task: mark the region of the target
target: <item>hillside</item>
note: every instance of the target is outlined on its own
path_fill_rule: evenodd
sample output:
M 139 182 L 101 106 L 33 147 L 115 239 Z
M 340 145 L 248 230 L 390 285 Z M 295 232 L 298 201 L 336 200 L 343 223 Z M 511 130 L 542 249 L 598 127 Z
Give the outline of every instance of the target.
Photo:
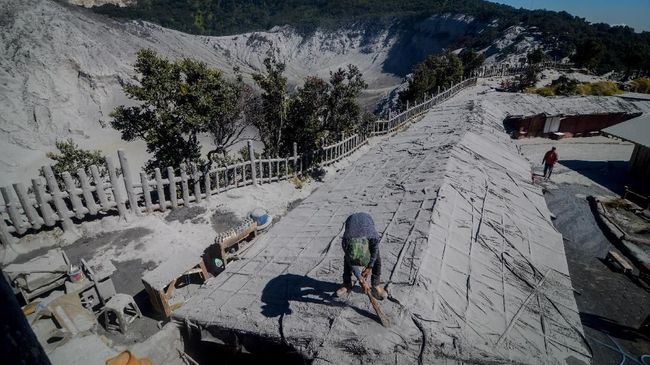
M 283 0 L 269 2 L 254 0 L 197 1 L 161 0 L 144 0 L 131 7 L 118 7 L 111 4 L 94 9 L 98 12 L 120 18 L 145 20 L 186 32 L 198 34 L 221 35 L 263 30 L 280 25 L 290 25 L 307 34 L 318 29 L 337 29 L 360 23 L 370 23 L 377 29 L 384 29 L 398 23 L 392 30 L 407 39 L 418 30 L 418 23 L 434 14 L 464 14 L 491 26 L 479 32 L 469 32 L 462 37 L 454 39 L 454 49 L 463 46 L 479 49 L 489 46 L 508 28 L 519 25 L 536 28 L 548 49 L 552 50 L 551 56 L 559 59 L 570 55 L 577 50 L 576 62 L 605 73 L 614 69 L 627 73 L 636 72 L 648 73 L 650 69 L 650 32 L 636 33 L 630 27 L 588 23 L 585 19 L 561 12 L 519 9 L 482 0 L 405 0 L 397 2 L 386 0 L 367 1 L 363 0 L 346 1 Z
M 116 105 L 128 103 L 121 86 L 131 75 L 136 52 L 143 47 L 152 48 L 170 58 L 192 57 L 231 74 L 233 67 L 239 67 L 246 78 L 259 69 L 268 52 L 272 51 L 287 63 L 287 76 L 294 87 L 308 75 L 315 74 L 326 77 L 330 70 L 352 63 L 359 66 L 369 86 L 361 101 L 370 108 L 397 85 L 413 63 L 428 54 L 440 52 L 465 34 L 480 30 L 484 25 L 471 17 L 446 15 L 432 16 L 413 26 L 417 31 L 407 38 L 397 36 L 395 26 L 375 29 L 370 23 L 329 31 L 316 31 L 307 35 L 288 27 L 276 27 L 267 31 L 217 37 L 190 35 L 145 22 L 122 22 L 113 20 L 79 7 L 60 4 L 50 0 L 11 0 L 3 10 L 0 25 L 0 85 L 0 153 L 0 186 L 35 177 L 38 167 L 48 162 L 44 153 L 53 150 L 56 139 L 72 137 L 83 147 L 99 149 L 107 153 L 114 153 L 117 148 L 131 149 L 135 167 L 147 158 L 142 144 L 122 142 L 117 131 L 100 126 Z
M 274 15 L 255 27 L 247 24 L 244 18 L 252 16 L 250 12 L 241 12 L 246 2 L 225 2 L 221 19 L 236 20 L 248 33 L 217 36 L 192 35 L 143 21 L 116 20 L 94 12 L 125 12 L 123 16 L 155 14 L 173 14 L 176 19 L 183 19 L 182 8 L 175 12 L 168 7 L 173 5 L 183 7 L 185 3 L 160 0 L 140 1 L 133 7 L 100 7 L 93 10 L 49 0 L 8 0 L 0 13 L 0 76 L 0 170 L 0 185 L 34 178 L 39 167 L 49 161 L 44 155 L 54 149 L 55 140 L 72 137 L 83 148 L 94 148 L 110 154 L 120 147 L 133 151 L 133 166 L 139 167 L 147 158 L 142 143 L 124 143 L 115 130 L 100 127 L 115 106 L 129 102 L 122 91 L 122 84 L 131 77 L 136 52 L 142 48 L 151 48 L 170 58 L 189 57 L 200 60 L 227 73 L 238 67 L 249 82 L 251 74 L 259 70 L 263 60 L 270 51 L 287 63 L 287 75 L 291 87 L 297 87 L 309 74 L 327 77 L 330 71 L 351 63 L 359 66 L 369 87 L 362 96 L 361 103 L 370 110 L 397 87 L 414 64 L 431 54 L 472 45 L 484 51 L 488 62 L 516 62 L 529 50 L 553 38 L 535 27 L 515 26 L 504 28 L 510 21 L 493 19 L 486 14 L 508 14 L 509 8 L 470 0 L 454 5 L 468 13 L 432 13 L 452 9 L 441 3 L 404 1 L 387 17 L 390 7 L 381 0 L 366 10 L 360 2 L 351 4 L 344 14 L 335 12 L 334 2 L 292 2 L 293 8 L 281 1 L 269 8 Z M 285 22 L 292 25 L 275 26 L 262 31 L 251 30 Z M 550 47 L 549 55 L 559 54 L 558 47 Z M 423 4 L 432 5 L 427 13 L 421 13 Z M 305 16 L 300 18 L 296 9 L 303 9 Z M 160 19 L 150 16 L 152 20 L 171 26 Z M 146 12 L 146 3 L 157 12 Z M 90 1 L 83 4 L 100 4 L 104 1 Z M 213 3 L 207 1 L 200 4 L 207 6 Z M 555 13 L 559 17 L 569 16 Z

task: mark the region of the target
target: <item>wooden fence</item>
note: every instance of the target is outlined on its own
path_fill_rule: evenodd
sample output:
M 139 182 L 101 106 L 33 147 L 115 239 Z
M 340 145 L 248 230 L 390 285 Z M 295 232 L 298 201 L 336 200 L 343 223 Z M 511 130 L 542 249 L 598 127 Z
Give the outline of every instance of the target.
M 119 171 L 111 157 L 105 157 L 105 166 L 91 166 L 88 171 L 80 169 L 73 173 L 67 172 L 62 173 L 63 187 L 57 180 L 50 166 L 42 167 L 42 177 L 33 179 L 30 189 L 18 182 L 11 187 L 0 187 L 0 242 L 4 245 L 14 242 L 18 237 L 60 224 L 64 230 L 69 230 L 82 220 L 100 217 L 115 210 L 121 216 L 131 213 L 136 215 L 175 208 L 210 199 L 213 195 L 244 186 L 265 184 L 284 180 L 318 166 L 327 166 L 348 156 L 368 142 L 366 138 L 355 134 L 324 148 L 299 155 L 295 143 L 292 157 L 282 158 L 256 159 L 251 142 L 248 142 L 249 160 L 231 165 L 212 168 L 208 171 L 202 171 L 194 165 L 165 168 L 164 172 L 157 168 L 150 175 L 143 171 L 137 176 L 132 176 L 127 157 L 123 150 L 118 151 Z
M 374 135 L 382 135 L 396 131 L 412 119 L 424 113 L 434 106 L 439 104 L 449 99 L 465 88 L 476 85 L 477 79 L 475 76 L 464 80 L 439 93 L 430 97 L 425 98 L 425 100 L 412 106 L 408 105 L 406 110 L 394 116 L 389 111 L 389 119 L 385 120 L 375 121 L 372 133 Z
M 213 195 L 244 186 L 270 183 L 288 179 L 307 170 L 332 164 L 348 156 L 366 143 L 368 135 L 382 135 L 394 132 L 414 118 L 424 113 L 432 107 L 452 97 L 465 88 L 475 85 L 478 77 L 504 76 L 518 74 L 527 70 L 528 66 L 499 65 L 478 69 L 473 76 L 445 89 L 393 116 L 389 112 L 389 119 L 376 121 L 366 133 L 344 137 L 338 142 L 320 149 L 299 154 L 294 143 L 292 156 L 284 158 L 256 159 L 252 145 L 248 142 L 249 160 L 228 166 L 216 167 L 204 172 L 193 166 L 166 167 L 165 171 L 155 168 L 153 176 L 141 171 L 138 176 L 132 176 L 127 157 L 123 150 L 118 151 L 119 171 L 111 157 L 106 157 L 104 167 L 91 166 L 88 171 L 81 169 L 74 172 L 64 172 L 61 176 L 64 183 L 60 186 L 50 166 L 41 167 L 43 178 L 32 179 L 30 188 L 21 183 L 14 184 L 10 187 L 0 187 L 0 243 L 6 246 L 25 234 L 36 232 L 44 228 L 59 225 L 65 230 L 73 229 L 75 223 L 115 211 L 123 218 L 128 212 L 138 215 L 155 211 L 164 211 L 208 199 Z M 544 64 L 543 67 L 564 68 L 571 66 L 558 64 Z
M 478 78 L 482 78 L 500 76 L 509 76 L 521 74 L 529 70 L 531 65 L 518 65 L 500 64 L 496 65 L 486 66 L 476 70 L 469 79 L 462 79 L 457 83 L 444 90 L 439 89 L 435 95 L 425 97 L 423 101 L 414 105 L 407 104 L 406 109 L 398 114 L 394 115 L 389 111 L 388 120 L 379 120 L 373 123 L 373 127 L 370 133 L 375 136 L 391 133 L 397 130 L 414 118 L 424 113 L 434 106 L 439 104 L 449 99 L 457 94 L 464 89 L 476 85 Z M 568 70 L 574 66 L 571 64 L 565 64 L 549 62 L 534 66 L 538 68 L 551 68 L 561 70 Z

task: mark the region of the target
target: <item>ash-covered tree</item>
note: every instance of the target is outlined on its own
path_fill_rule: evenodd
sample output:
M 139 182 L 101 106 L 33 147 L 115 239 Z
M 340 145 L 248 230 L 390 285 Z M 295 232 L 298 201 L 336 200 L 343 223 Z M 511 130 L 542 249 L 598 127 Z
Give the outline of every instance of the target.
M 199 134 L 208 132 L 212 135 L 216 147 L 214 153 L 225 153 L 227 147 L 237 142 L 245 125 L 241 119 L 241 101 L 247 93 L 241 80 L 227 80 L 220 69 L 210 68 L 204 63 L 186 58 L 170 61 L 160 56 L 153 50 L 143 49 L 138 52 L 135 67 L 136 75 L 131 82 L 124 86 L 124 91 L 129 97 L 137 102 L 137 106 L 118 106 L 111 114 L 111 126 L 120 131 L 124 140 L 131 141 L 138 139 L 144 140 L 148 151 L 154 156 L 146 163 L 146 169 L 150 171 L 155 168 L 176 167 L 183 163 L 201 162 L 201 147 L 198 138 Z
M 541 63 L 545 60 L 546 56 L 541 48 L 536 48 L 536 49 L 528 53 L 526 58 L 530 67 L 529 67 L 522 73 L 516 76 L 514 83 L 506 89 L 509 91 L 520 92 L 535 86 L 538 80 L 539 73 L 541 72 Z
M 584 67 L 588 69 L 592 70 L 600 64 L 602 58 L 605 54 L 605 48 L 603 44 L 596 39 L 592 39 L 591 38 L 579 42 L 576 46 L 575 54 L 573 55 L 572 60 L 577 66 Z
M 367 85 L 360 70 L 356 66 L 349 64 L 346 69 L 339 68 L 336 72 L 330 72 L 329 89 L 325 119 L 325 123 L 329 131 L 333 138 L 339 138 L 342 133 L 350 133 L 356 130 L 361 118 L 361 108 L 358 103 L 358 98 L 363 90 L 367 88 Z
M 542 49 L 540 48 L 536 48 L 536 49 L 528 53 L 527 56 L 528 63 L 531 65 L 536 65 L 542 63 L 546 57 L 546 56 Z
M 99 150 L 86 150 L 81 148 L 71 139 L 56 141 L 55 146 L 59 152 L 49 152 L 45 155 L 56 163 L 52 164 L 52 169 L 59 184 L 63 186 L 63 180 L 61 176 L 62 172 L 68 172 L 75 176 L 76 171 L 81 168 L 86 172 L 92 164 L 97 166 L 101 175 L 105 175 L 107 170 L 104 164 L 104 160 Z
M 362 111 L 357 99 L 367 86 L 360 71 L 356 66 L 348 65 L 346 69 L 340 69 L 331 73 L 329 82 L 314 76 L 307 77 L 303 86 L 291 97 L 288 112 L 283 141 L 283 149 L 286 154 L 291 151 L 293 142 L 296 142 L 301 150 L 312 150 L 339 139 L 344 134 L 351 134 L 357 132 L 362 124 Z
M 460 53 L 459 57 L 462 63 L 463 67 L 463 73 L 465 77 L 471 77 L 472 73 L 483 65 L 485 58 L 483 54 L 477 52 L 472 49 L 465 49 Z
M 265 153 L 269 156 L 278 156 L 280 152 L 283 134 L 282 135 L 287 116 L 288 97 L 287 94 L 287 79 L 284 75 L 286 65 L 278 60 L 275 56 L 269 56 L 264 61 L 265 72 L 253 74 L 253 79 L 262 90 L 261 101 L 261 111 L 263 117 L 255 120 L 254 124 L 257 128 L 261 139 L 265 146 Z
M 286 140 L 283 147 L 284 152 L 287 154 L 292 146 L 288 145 L 296 142 L 301 150 L 306 151 L 316 149 L 327 136 L 327 126 L 325 120 L 325 116 L 327 112 L 330 86 L 326 81 L 318 77 L 311 76 L 306 78 L 303 86 L 298 89 L 296 93 L 291 99 L 289 104 L 285 136 Z
M 261 115 L 260 104 L 260 100 L 251 87 L 243 82 L 241 75 L 236 69 L 237 80 L 233 82 L 227 82 L 220 95 L 215 95 L 215 100 L 221 107 L 216 110 L 216 115 L 207 121 L 206 128 L 213 140 L 214 148 L 208 152 L 207 158 L 209 163 L 219 160 L 227 160 L 228 149 L 242 140 L 242 135 L 247 126 L 255 124 Z
M 450 87 L 454 83 L 459 82 L 463 73 L 463 65 L 459 57 L 452 53 L 448 53 L 439 56 L 433 55 L 428 56 L 424 61 L 414 66 L 413 72 L 408 82 L 408 86 L 406 90 L 400 92 L 399 99 L 401 105 L 405 105 L 407 101 L 413 102 L 421 100 L 426 96 L 431 94 L 437 92 L 438 88 L 442 89 Z

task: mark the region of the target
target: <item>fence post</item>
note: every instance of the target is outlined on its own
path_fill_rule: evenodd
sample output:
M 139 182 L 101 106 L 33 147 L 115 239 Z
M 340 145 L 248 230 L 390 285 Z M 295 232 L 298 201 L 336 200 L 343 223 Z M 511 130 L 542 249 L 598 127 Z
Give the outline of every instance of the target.
M 13 243 L 16 239 L 12 236 L 10 234 L 1 213 L 0 214 L 0 242 L 7 250 L 7 247 Z
M 141 171 L 140 174 L 141 185 L 143 196 L 145 203 L 145 208 L 148 213 L 150 213 L 153 211 L 152 207 L 152 203 L 151 199 L 149 182 L 146 173 Z
M 200 173 L 199 175 L 198 169 L 195 163 L 191 163 L 191 174 L 192 178 L 194 181 L 194 188 L 195 202 L 197 203 L 201 202 L 202 198 L 201 198 L 200 177 Z
M 183 203 L 185 207 L 189 206 L 189 193 L 188 178 L 186 172 L 186 168 L 185 164 L 181 164 L 180 168 L 181 178 L 181 183 L 182 195 Z
M 125 152 L 119 148 L 118 152 L 118 156 L 125 186 L 130 207 L 130 209 L 135 215 L 140 215 L 140 213 L 133 185 L 133 180 L 132 180 L 127 158 Z
M 84 217 L 84 207 L 81 200 L 77 194 L 77 190 L 76 185 L 70 174 L 67 172 L 63 172 L 61 175 L 63 179 L 66 186 L 66 189 L 68 193 L 68 198 L 70 199 L 76 218 L 81 219 Z
M 40 178 L 32 179 L 32 185 L 36 199 L 37 203 L 38 203 L 40 212 L 46 226 L 52 226 L 55 224 L 55 220 L 54 213 L 51 208 L 46 198 L 45 191 L 44 187 Z
M 95 185 L 95 190 L 97 194 L 102 210 L 106 212 L 110 209 L 104 188 L 104 184 L 99 172 L 98 167 L 93 164 L 90 169 Z
M 169 185 L 169 189 L 171 208 L 175 210 L 178 206 L 177 198 L 176 183 L 176 179 L 174 171 L 172 167 L 167 167 L 167 178 Z
M 77 171 L 77 175 L 79 178 L 83 196 L 88 210 L 91 215 L 97 215 L 98 209 L 93 196 L 88 178 L 85 172 L 81 167 Z
M 207 170 L 204 176 L 204 185 L 205 191 L 206 197 L 205 195 L 206 200 L 210 200 L 211 192 L 211 181 L 210 172 L 211 171 Z
M 219 168 L 217 168 L 215 174 L 215 188 L 216 194 L 219 194 L 220 190 L 219 177 Z
M 38 230 L 41 226 L 40 218 L 36 210 L 33 205 L 25 187 L 22 183 L 14 183 L 13 187 L 16 193 L 26 215 L 32 227 Z
M 159 168 L 155 168 L 154 170 L 154 174 L 155 178 L 160 211 L 164 212 L 166 209 L 166 201 L 164 191 L 164 186 L 162 180 L 161 172 Z
M 23 225 L 23 220 L 19 213 L 17 206 L 19 205 L 18 203 L 9 189 L 5 187 L 0 187 L 0 191 L 5 202 L 6 210 L 18 234 L 23 234 L 26 230 Z
M 43 166 L 42 170 L 49 188 L 58 216 L 62 223 L 63 229 L 67 231 L 73 229 L 73 225 L 70 219 L 70 213 L 66 205 L 61 196 L 61 193 L 59 189 L 58 184 L 54 176 L 54 174 L 50 166 Z
M 253 145 L 251 140 L 248 140 L 247 143 L 249 155 L 249 159 L 251 167 L 251 169 L 252 181 L 253 185 L 257 185 L 257 166 L 255 160 Z
M 110 183 L 114 198 L 120 217 L 125 218 L 126 216 L 126 209 L 124 201 L 120 189 L 120 185 L 112 158 L 110 156 L 106 156 L 105 159 L 106 165 L 108 170 Z
M 294 171 L 293 175 L 296 176 L 297 176 L 298 170 L 297 143 L 295 142 L 293 142 L 293 163 Z
M 285 158 L 285 179 L 288 179 L 289 175 L 289 171 L 288 167 L 289 163 L 289 158 Z

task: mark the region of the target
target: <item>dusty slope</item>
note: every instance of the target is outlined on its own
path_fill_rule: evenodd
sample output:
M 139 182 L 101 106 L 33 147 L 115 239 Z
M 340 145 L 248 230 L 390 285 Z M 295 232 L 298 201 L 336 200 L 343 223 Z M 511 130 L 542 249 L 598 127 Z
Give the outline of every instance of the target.
M 287 62 L 287 74 L 291 83 L 297 84 L 308 74 L 328 75 L 330 70 L 352 63 L 359 66 L 370 86 L 362 101 L 371 104 L 399 83 L 401 78 L 391 73 L 408 70 L 411 63 L 429 53 L 439 51 L 476 24 L 470 26 L 473 20 L 462 17 L 436 16 L 423 22 L 416 33 L 398 38 L 395 29 L 366 29 L 362 26 L 330 33 L 317 32 L 305 37 L 288 28 L 277 28 L 264 32 L 223 37 L 193 36 L 141 22 L 120 23 L 97 15 L 82 8 L 62 5 L 51 0 L 5 0 L 0 11 L 0 153 L 0 186 L 35 176 L 38 167 L 46 161 L 44 152 L 53 150 L 55 139 L 73 137 L 84 147 L 94 147 L 111 153 L 124 144 L 115 131 L 100 128 L 99 120 L 106 120 L 114 105 L 127 102 L 119 84 L 129 79 L 136 50 L 148 46 L 170 57 L 190 56 L 229 72 L 237 65 L 246 76 L 258 69 L 270 49 Z M 144 155 L 144 147 L 138 143 L 129 145 L 134 155 Z

